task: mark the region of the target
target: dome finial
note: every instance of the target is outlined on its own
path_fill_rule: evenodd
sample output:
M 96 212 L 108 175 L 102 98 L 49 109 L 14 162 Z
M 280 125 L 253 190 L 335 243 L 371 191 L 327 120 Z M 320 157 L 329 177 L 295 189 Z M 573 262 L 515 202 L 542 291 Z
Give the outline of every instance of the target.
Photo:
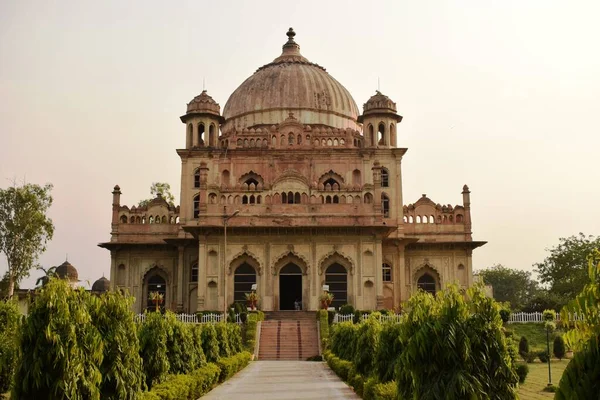
M 294 38 L 296 34 L 292 27 L 291 26 L 286 34 L 288 37 L 288 43 L 294 43 Z

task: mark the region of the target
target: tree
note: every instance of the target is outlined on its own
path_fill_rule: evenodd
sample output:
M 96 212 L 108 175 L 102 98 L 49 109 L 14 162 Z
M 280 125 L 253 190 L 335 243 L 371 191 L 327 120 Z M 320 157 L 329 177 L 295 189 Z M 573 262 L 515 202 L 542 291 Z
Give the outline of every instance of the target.
M 174 206 L 175 198 L 171 192 L 170 184 L 161 182 L 155 182 L 151 185 L 150 192 L 152 197 L 148 199 L 142 200 L 139 203 L 139 207 L 147 206 L 151 201 L 159 195 L 166 200 L 169 205 Z
M 595 249 L 600 248 L 600 237 L 589 236 L 579 233 L 579 235 L 566 238 L 560 238 L 558 246 L 548 249 L 550 255 L 545 258 L 543 262 L 534 264 L 537 272 L 542 283 L 549 284 L 549 291 L 560 297 L 569 300 L 575 297 L 583 288 L 588 281 L 587 269 L 588 265 L 587 257 L 594 252 Z M 597 263 L 600 262 L 600 256 L 596 254 L 593 258 L 593 262 Z
M 2 300 L 8 298 L 8 293 L 9 279 L 8 272 L 6 272 L 4 276 L 0 282 L 0 300 Z M 14 290 L 18 290 L 19 289 L 19 285 L 15 282 Z
M 15 301 L 7 301 L 9 302 L 0 301 L 0 395 L 8 391 L 13 380 L 13 376 L 17 365 L 18 357 L 18 337 L 15 333 L 20 331 L 21 314 Z
M 44 285 L 48 283 L 50 279 L 56 275 L 56 271 L 57 267 L 55 266 L 51 267 L 47 269 L 43 267 L 39 266 L 36 269 L 40 270 L 44 272 L 44 275 L 37 279 L 36 282 L 36 287 L 44 286 Z
M 494 299 L 500 302 L 509 302 L 513 310 L 519 310 L 535 295 L 538 290 L 537 282 L 531 279 L 531 272 L 508 268 L 500 264 L 497 264 L 489 268 L 479 271 L 479 275 L 483 278 L 484 283 L 493 287 Z
M 53 222 L 46 214 L 53 200 L 50 194 L 52 188 L 52 184 L 47 184 L 43 187 L 35 184 L 25 184 L 19 187 L 15 184 L 7 189 L 0 189 L 0 251 L 7 256 L 9 284 L 8 289 L 8 298 L 12 297 L 15 285 L 29 275 L 29 271 L 36 266 L 39 255 L 45 251 L 47 242 L 52 238 L 54 230 Z

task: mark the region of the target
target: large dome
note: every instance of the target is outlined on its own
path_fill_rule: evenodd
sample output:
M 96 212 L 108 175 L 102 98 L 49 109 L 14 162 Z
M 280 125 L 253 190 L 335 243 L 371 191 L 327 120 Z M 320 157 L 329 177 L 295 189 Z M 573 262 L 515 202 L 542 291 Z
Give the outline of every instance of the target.
M 283 47 L 282 55 L 270 63 L 260 68 L 234 91 L 225 105 L 223 112 L 226 131 L 232 128 L 247 128 L 264 125 L 269 126 L 283 122 L 291 111 L 302 124 L 320 124 L 341 129 L 350 128 L 358 130 L 357 120 L 359 113 L 358 107 L 349 92 L 322 67 L 311 62 L 301 55 L 299 45 L 294 42 L 295 32 L 290 28 L 287 42 Z

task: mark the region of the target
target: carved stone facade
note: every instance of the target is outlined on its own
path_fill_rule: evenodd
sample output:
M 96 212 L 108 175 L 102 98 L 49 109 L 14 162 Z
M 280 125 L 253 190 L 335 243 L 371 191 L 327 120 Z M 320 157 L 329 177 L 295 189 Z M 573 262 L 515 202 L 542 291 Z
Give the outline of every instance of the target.
M 230 96 L 221 117 L 219 105 L 204 91 L 193 99 L 181 119 L 185 126 L 185 148 L 176 150 L 181 159 L 181 206 L 174 207 L 159 197 L 142 208 L 120 206 L 120 187 L 114 188 L 111 241 L 99 245 L 111 250 L 111 288 L 127 290 L 136 297 L 135 307 L 138 312 L 149 306 L 148 293 L 155 290 L 165 294 L 165 307 L 179 311 L 220 310 L 235 300 L 240 301 L 256 282 L 262 310 L 292 309 L 300 301 L 303 309 L 317 310 L 323 284 L 329 284 L 336 307 L 347 302 L 360 309 L 394 308 L 419 288 L 433 292 L 453 281 L 466 288 L 472 284 L 472 250 L 485 243 L 472 240 L 469 188 L 464 185 L 462 206 L 439 205 L 424 196 L 413 204 L 404 205 L 402 194 L 402 159 L 408 149 L 397 147 L 397 126 L 401 121 L 394 102 L 379 92 L 364 104 L 362 116 L 348 91 L 322 68 L 301 56 L 291 28 L 281 56 L 259 69 Z

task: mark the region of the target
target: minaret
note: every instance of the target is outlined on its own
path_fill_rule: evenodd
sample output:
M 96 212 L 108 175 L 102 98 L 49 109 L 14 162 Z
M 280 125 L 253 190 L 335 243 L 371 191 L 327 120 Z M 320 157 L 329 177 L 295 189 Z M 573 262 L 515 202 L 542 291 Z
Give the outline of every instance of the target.
M 220 106 L 208 95 L 206 90 L 203 90 L 201 94 L 195 97 L 187 106 L 187 110 L 186 114 L 180 117 L 181 121 L 186 124 L 186 149 L 191 149 L 197 147 L 227 147 L 223 144 L 219 143 L 219 135 L 220 125 L 224 122 L 224 118 L 220 114 Z
M 112 207 L 112 224 L 118 224 L 119 222 L 120 197 L 121 193 L 119 185 L 115 185 L 112 194 L 113 194 Z
M 465 237 L 466 240 L 471 241 L 472 239 L 472 226 L 471 221 L 470 198 L 470 192 L 469 187 L 465 184 L 463 187 L 462 196 L 463 194 L 463 204 L 465 211 L 464 227 Z
M 397 137 L 396 132 L 397 128 L 397 124 L 401 122 L 402 118 L 397 112 L 396 103 L 380 92 L 376 90 L 376 94 L 369 99 L 363 106 L 363 115 L 358 117 L 358 121 L 363 124 L 363 132 L 365 143 L 365 148 L 391 148 L 396 147 Z

